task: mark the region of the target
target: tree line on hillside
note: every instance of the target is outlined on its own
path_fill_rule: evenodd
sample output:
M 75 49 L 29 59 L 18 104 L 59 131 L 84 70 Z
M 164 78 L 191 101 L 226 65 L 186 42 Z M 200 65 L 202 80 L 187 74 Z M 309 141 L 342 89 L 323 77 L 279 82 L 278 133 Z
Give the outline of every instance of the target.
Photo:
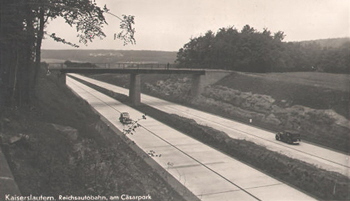
M 285 36 L 284 32 L 279 31 L 273 34 L 266 27 L 261 33 L 249 25 L 245 25 L 240 32 L 235 27 L 221 28 L 216 34 L 212 31 L 208 31 L 203 35 L 195 38 L 191 38 L 178 52 L 176 61 L 179 67 L 190 68 L 199 68 L 222 69 L 249 72 L 256 72 L 260 73 L 271 72 L 312 71 L 320 71 L 334 73 L 350 73 L 350 40 L 340 46 L 334 47 L 323 47 L 315 42 L 304 43 L 282 42 Z
M 49 21 L 58 18 L 63 18 L 67 24 L 75 28 L 78 34 L 77 36 L 80 43 L 86 44 L 96 38 L 102 38 L 106 36 L 102 30 L 102 27 L 107 24 L 104 15 L 110 12 L 105 5 L 102 9 L 92 0 L 76 0 L 78 1 L 60 0 L 0 0 L 0 12 L 1 16 L 0 35 L 0 62 L 1 66 L 0 71 L 0 110 L 6 107 L 16 107 L 24 105 L 29 105 L 35 96 L 35 87 L 41 60 L 41 46 L 44 36 L 49 37 L 58 42 L 77 47 L 79 46 L 66 40 L 53 33 L 48 33 L 45 29 Z M 124 16 L 119 18 L 121 31 L 116 37 L 127 43 L 135 43 L 133 26 L 134 22 L 134 16 Z
M 97 67 L 97 65 L 89 62 L 82 62 L 84 63 L 78 62 L 73 62 L 68 60 L 64 62 L 65 65 L 70 68 L 81 67 L 87 68 L 91 67 L 89 68 L 93 68 Z

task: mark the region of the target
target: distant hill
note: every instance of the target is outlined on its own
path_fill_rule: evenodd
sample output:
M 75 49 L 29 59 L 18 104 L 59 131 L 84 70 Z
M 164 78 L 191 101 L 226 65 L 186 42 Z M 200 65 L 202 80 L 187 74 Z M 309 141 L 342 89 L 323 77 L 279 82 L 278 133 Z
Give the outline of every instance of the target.
M 42 50 L 41 56 L 43 61 L 52 62 L 63 62 L 67 60 L 74 61 L 88 62 L 95 63 L 106 63 L 129 62 L 136 62 L 159 63 L 173 63 L 176 59 L 177 52 L 160 51 L 138 50 Z
M 42 52 L 42 60 L 47 62 L 56 63 L 63 62 L 68 60 L 78 62 L 105 63 L 132 62 L 162 63 L 174 63 L 177 56 L 177 52 L 165 51 L 138 50 L 77 50 L 53 50 L 43 49 Z M 342 46 L 343 44 L 350 43 L 350 38 L 349 37 L 345 38 L 339 38 L 323 39 L 306 41 L 296 42 L 291 43 L 299 43 L 303 45 L 312 44 L 317 44 L 323 47 L 334 47 L 336 48 Z
M 310 44 L 314 43 L 320 45 L 322 47 L 332 47 L 337 48 L 347 43 L 350 43 L 350 38 L 348 37 L 344 37 L 346 38 L 337 38 L 323 39 L 313 40 L 297 42 L 293 42 L 293 43 Z

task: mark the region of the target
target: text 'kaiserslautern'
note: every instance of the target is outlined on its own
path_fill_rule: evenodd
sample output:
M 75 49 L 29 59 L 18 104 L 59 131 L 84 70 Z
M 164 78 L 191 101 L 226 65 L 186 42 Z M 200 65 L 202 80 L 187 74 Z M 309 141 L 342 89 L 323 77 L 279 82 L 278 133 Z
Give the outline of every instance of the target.
M 57 200 L 52 196 L 42 196 L 44 195 L 36 196 L 32 195 L 24 196 L 14 195 L 6 194 L 5 197 L 5 201 L 52 201 Z

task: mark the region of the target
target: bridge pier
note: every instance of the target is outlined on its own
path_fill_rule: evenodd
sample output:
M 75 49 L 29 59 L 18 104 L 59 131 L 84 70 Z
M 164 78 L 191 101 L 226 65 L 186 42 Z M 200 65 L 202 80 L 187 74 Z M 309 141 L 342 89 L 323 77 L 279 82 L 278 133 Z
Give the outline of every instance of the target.
M 203 91 L 204 87 L 203 85 L 205 81 L 204 82 L 205 76 L 206 75 L 194 74 L 192 76 L 191 96 L 194 97 L 196 97 L 200 95 Z
M 136 106 L 141 104 L 141 78 L 140 74 L 136 74 L 132 73 L 131 75 L 130 73 L 130 82 L 129 97 L 132 105 Z

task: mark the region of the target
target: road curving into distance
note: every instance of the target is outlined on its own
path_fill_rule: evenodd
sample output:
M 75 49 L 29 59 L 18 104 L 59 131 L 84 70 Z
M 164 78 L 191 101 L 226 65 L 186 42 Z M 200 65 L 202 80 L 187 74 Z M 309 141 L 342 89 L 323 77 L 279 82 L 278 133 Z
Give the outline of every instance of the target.
M 266 147 L 270 150 L 275 151 L 288 156 L 294 158 L 313 164 L 320 168 L 330 171 L 338 172 L 350 178 L 350 168 L 349 155 L 308 143 L 302 141 L 299 145 L 291 145 L 275 140 L 275 133 L 249 125 L 245 124 L 215 115 L 187 107 L 157 98 L 143 94 L 141 94 L 141 102 L 162 111 L 193 119 L 198 123 L 204 125 L 209 126 L 222 131 L 229 135 L 231 137 L 237 139 L 245 139 Z M 128 89 L 123 88 L 93 79 L 79 75 L 73 74 L 76 77 L 92 83 L 104 88 L 123 94 L 128 95 Z
M 315 200 L 314 198 L 265 174 L 210 147 L 168 126 L 161 123 L 150 117 L 145 120 L 141 120 L 139 123 L 142 127 L 138 127 L 133 135 L 125 135 L 129 138 L 146 153 L 152 153 L 154 161 L 164 168 L 164 169 L 201 200 L 207 201 L 226 200 L 311 200 Z M 96 111 L 110 122 L 109 126 L 113 126 L 120 130 L 125 129 L 125 125 L 121 124 L 118 119 L 121 112 L 129 112 L 132 118 L 142 117 L 142 113 L 107 96 L 71 78 L 67 77 L 67 85 L 78 95 L 87 101 Z

